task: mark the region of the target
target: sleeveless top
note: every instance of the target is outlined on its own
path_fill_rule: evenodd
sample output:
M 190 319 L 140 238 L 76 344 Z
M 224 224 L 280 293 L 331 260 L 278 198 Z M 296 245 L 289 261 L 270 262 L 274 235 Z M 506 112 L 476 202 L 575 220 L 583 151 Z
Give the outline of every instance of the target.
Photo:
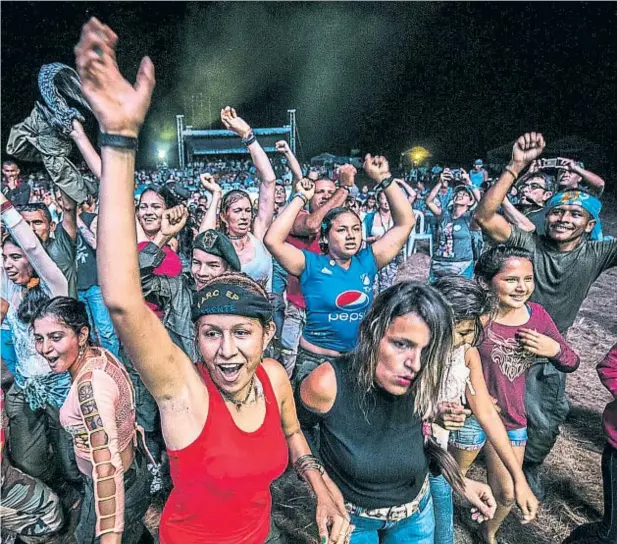
M 466 398 L 465 391 L 467 386 L 469 386 L 471 393 L 475 395 L 470 379 L 470 371 L 465 362 L 466 344 L 454 349 L 443 373 L 438 400 L 438 402 L 450 402 L 459 401 L 462 405 L 466 405 Z
M 209 410 L 204 428 L 194 442 L 180 450 L 168 450 L 170 469 L 174 487 L 163 511 L 159 532 L 160 544 L 260 544 L 266 541 L 270 529 L 271 501 L 270 484 L 285 471 L 288 463 L 288 447 L 282 428 L 278 404 L 270 381 L 262 365 L 257 366 L 256 375 L 263 387 L 266 405 L 266 414 L 262 425 L 255 432 L 246 432 L 238 428 L 221 394 L 214 384 L 203 362 L 198 367 L 209 393 Z
M 257 281 L 264 283 L 265 290 L 269 293 L 272 291 L 272 286 L 273 264 L 272 257 L 266 248 L 263 242 L 256 238 L 253 234 L 249 232 L 248 236 L 255 251 L 254 257 L 249 262 L 241 264 L 241 271 Z
M 320 431 L 320 453 L 327 472 L 339 488 L 346 502 L 368 509 L 391 507 L 411 502 L 419 494 L 428 473 L 428 463 L 424 450 L 424 441 L 422 420 L 414 414 L 414 397 L 412 393 L 399 396 L 390 394 L 378 386 L 369 395 L 367 405 L 364 410 L 360 407 L 357 394 L 353 388 L 353 379 L 349 370 L 349 361 L 345 356 L 330 362 L 335 372 L 337 384 L 336 399 L 330 411 L 321 418 Z

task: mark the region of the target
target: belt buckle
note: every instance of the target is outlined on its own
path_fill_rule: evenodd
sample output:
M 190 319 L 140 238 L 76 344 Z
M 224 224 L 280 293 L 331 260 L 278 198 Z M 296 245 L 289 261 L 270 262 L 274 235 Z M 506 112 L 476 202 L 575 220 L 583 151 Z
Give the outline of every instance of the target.
M 402 520 L 408 517 L 407 508 L 406 505 L 391 507 L 387 515 L 387 522 L 397 522 Z

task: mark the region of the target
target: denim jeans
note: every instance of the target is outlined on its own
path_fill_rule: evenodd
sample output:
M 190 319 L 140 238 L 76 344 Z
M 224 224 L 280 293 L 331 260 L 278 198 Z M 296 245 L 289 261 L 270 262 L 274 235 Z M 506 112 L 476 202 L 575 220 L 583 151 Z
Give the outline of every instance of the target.
M 435 529 L 435 544 L 454 544 L 454 526 L 453 517 L 454 513 L 452 488 L 442 475 L 437 476 L 429 475 L 430 485 L 430 492 L 432 496 L 434 505 Z
M 87 289 L 78 291 L 78 299 L 86 305 L 88 316 L 92 325 L 98 336 L 98 341 L 100 345 L 111 352 L 117 357 L 119 350 L 119 341 L 113 326 L 110 315 L 104 303 L 100 287 L 97 284 Z
M 559 371 L 551 364 L 536 364 L 529 369 L 526 379 L 526 393 L 525 404 L 528 426 L 528 441 L 525 453 L 524 462 L 528 464 L 542 464 L 554 445 L 559 433 L 559 425 L 564 422 L 569 412 L 569 405 L 565 394 L 566 380 L 566 374 Z
M 289 376 L 291 376 L 295 367 L 299 343 L 302 332 L 306 322 L 306 311 L 303 309 L 288 301 L 285 311 L 284 321 L 281 334 L 282 362 Z
M 487 439 L 485 432 L 475 417 L 471 416 L 465 420 L 463 427 L 456 431 L 451 432 L 449 442 L 459 449 L 469 451 L 476 451 L 482 449 Z M 524 427 L 519 429 L 509 430 L 507 432 L 510 442 L 513 447 L 521 447 L 526 445 L 527 441 L 527 428 Z
M 66 482 L 78 486 L 81 482 L 81 476 L 76 464 L 72 436 L 62 428 L 59 419 L 59 409 L 48 405 L 43 409 L 33 411 L 30 407 L 23 391 L 13 384 L 6 396 L 6 411 L 10 424 L 9 442 L 12 459 L 16 467 L 32 477 L 42 480 L 46 484 L 57 490 L 61 482 L 56 476 L 56 470 L 60 468 L 60 473 Z
M 435 525 L 433 502 L 429 490 L 421 501 L 419 510 L 411 516 L 398 522 L 390 522 L 351 515 L 351 523 L 355 528 L 351 536 L 350 544 L 433 544 Z

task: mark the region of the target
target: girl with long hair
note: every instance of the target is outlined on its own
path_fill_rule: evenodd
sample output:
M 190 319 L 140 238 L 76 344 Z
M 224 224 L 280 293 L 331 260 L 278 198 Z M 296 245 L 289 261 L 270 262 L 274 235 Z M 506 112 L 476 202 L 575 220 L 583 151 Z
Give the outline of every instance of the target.
M 478 346 L 484 378 L 490 395 L 496 399 L 496 403 L 518 464 L 521 468 L 527 440 L 527 423 L 525 407 L 526 375 L 532 365 L 550 363 L 563 372 L 573 372 L 579 366 L 579 358 L 558 331 L 552 319 L 541 305 L 528 301 L 534 290 L 533 255 L 525 249 L 500 245 L 484 253 L 477 262 L 475 270 L 476 279 L 493 292 L 499 302 L 494 318 L 486 328 L 483 340 Z M 496 534 L 518 496 L 512 473 L 505 465 L 492 441 L 486 442 L 486 434 L 475 418 L 469 418 L 461 429 L 453 433 L 450 438 L 451 448 L 463 472 L 467 471 L 484 446 L 487 465 L 488 482 L 495 495 L 498 507 L 494 518 L 483 527 L 482 537 L 485 542 L 492 544 L 496 543 Z
M 60 421 L 64 429 L 72 436 L 77 463 L 84 481 L 84 498 L 74 536 L 79 544 L 117 542 L 131 544 L 153 542 L 142 520 L 149 505 L 148 494 L 148 476 L 144 452 L 138 448 L 134 393 L 131 381 L 124 367 L 111 352 L 90 342 L 90 324 L 84 303 L 68 297 L 56 297 L 39 306 L 32 316 L 32 327 L 37 352 L 46 360 L 54 374 L 68 372 L 72 379 L 71 389 L 60 411 Z
M 481 512 L 474 512 L 474 518 L 491 517 L 495 502 L 485 486 L 463 479 L 453 458 L 431 439 L 425 440 L 424 421 L 435 413 L 441 380 L 452 345 L 453 315 L 445 299 L 432 287 L 411 281 L 400 283 L 379 294 L 359 326 L 357 348 L 334 361 L 323 363 L 306 377 L 296 391 L 296 403 L 303 428 L 320 423 L 320 455 L 328 472 L 341 490 L 354 527 L 351 544 L 379 542 L 433 544 L 435 526 L 433 504 L 429 487 L 429 472 L 443 473 L 456 491 L 466 496 Z

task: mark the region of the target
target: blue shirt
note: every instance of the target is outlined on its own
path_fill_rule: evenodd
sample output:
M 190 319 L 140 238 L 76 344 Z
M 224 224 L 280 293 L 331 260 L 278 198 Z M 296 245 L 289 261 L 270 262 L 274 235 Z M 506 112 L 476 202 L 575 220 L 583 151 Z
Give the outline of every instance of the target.
M 455 219 L 452 217 L 451 209 L 444 209 L 440 217 L 440 222 L 438 228 L 438 243 L 434 253 L 434 260 L 464 261 L 473 259 L 472 238 L 470 227 L 472 217 L 470 211 Z
M 337 264 L 327 255 L 317 254 L 304 250 L 306 265 L 300 277 L 300 284 L 306 303 L 306 324 L 302 335 L 308 342 L 322 348 L 344 352 L 352 350 L 356 346 L 359 324 L 372 302 L 374 278 L 377 272 L 377 266 L 371 247 L 360 250 L 351 260 L 350 267 L 346 270 Z

